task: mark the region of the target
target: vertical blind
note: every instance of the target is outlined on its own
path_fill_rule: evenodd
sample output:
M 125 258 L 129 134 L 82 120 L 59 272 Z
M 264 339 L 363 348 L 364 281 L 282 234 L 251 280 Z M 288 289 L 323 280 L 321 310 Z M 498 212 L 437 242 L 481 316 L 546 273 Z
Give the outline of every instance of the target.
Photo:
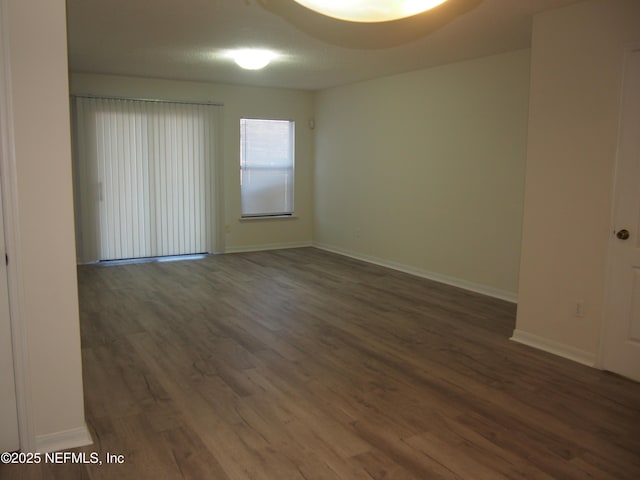
M 209 252 L 215 250 L 215 171 L 214 166 L 216 105 L 208 105 L 97 98 L 76 97 L 74 104 L 74 163 L 79 260 L 83 263 L 101 260 L 124 259 Z
M 241 157 L 240 161 L 241 175 L 241 199 L 243 216 L 256 216 L 285 215 L 293 213 L 294 187 L 294 122 L 286 120 L 248 119 L 241 119 Z

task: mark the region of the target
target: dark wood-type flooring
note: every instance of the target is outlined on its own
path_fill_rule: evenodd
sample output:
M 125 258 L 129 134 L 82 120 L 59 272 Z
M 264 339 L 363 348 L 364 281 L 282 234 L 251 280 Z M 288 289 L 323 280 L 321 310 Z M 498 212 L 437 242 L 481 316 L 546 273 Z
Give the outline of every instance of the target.
M 75 451 L 124 454 L 125 464 L 0 466 L 1 478 L 180 479 L 357 480 L 410 479 L 640 480 L 640 385 L 509 341 L 514 327 L 515 305 L 311 248 L 278 251 L 214 256 L 198 261 L 79 267 L 83 369 L 87 419 L 95 444 Z

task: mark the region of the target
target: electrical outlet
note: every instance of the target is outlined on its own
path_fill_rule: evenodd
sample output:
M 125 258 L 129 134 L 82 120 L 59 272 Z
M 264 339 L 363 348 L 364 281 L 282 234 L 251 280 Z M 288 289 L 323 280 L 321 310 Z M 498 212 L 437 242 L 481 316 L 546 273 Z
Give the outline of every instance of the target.
M 581 318 L 584 317 L 584 301 L 579 299 L 576 303 L 575 308 L 575 317 Z

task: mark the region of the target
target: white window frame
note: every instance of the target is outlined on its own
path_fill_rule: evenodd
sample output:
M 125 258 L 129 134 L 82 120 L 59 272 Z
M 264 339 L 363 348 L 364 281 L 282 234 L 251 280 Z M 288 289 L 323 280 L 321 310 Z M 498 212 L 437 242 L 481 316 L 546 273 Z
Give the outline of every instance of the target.
M 240 120 L 240 186 L 241 208 L 241 220 L 280 218 L 295 218 L 295 121 L 288 119 L 242 117 Z M 289 141 L 286 150 L 288 151 L 287 166 L 281 164 L 273 167 L 273 170 L 281 170 L 286 169 L 288 173 L 282 193 L 285 197 L 284 204 L 284 208 L 279 209 L 265 208 L 262 212 L 254 208 L 252 209 L 247 207 L 247 192 L 243 190 L 245 185 L 247 172 L 250 168 L 246 166 L 247 162 L 246 153 L 247 153 L 245 127 L 246 124 L 253 121 L 258 122 L 270 122 L 287 123 L 289 128 Z M 269 167 L 260 167 L 269 169 Z

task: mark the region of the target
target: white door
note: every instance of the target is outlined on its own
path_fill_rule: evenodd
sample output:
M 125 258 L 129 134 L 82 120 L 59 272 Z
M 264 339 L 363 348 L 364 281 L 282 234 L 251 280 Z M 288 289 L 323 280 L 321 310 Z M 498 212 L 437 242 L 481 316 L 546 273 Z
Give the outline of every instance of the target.
M 603 368 L 633 379 L 640 381 L 640 49 L 628 53 L 627 57 L 621 106 L 620 136 L 618 142 L 614 220 L 611 242 L 607 305 L 602 354 L 602 364 Z
M 13 451 L 19 449 L 19 438 L 17 416 L 15 381 L 13 360 L 11 327 L 9 313 L 9 306 L 6 264 L 4 260 L 5 252 L 5 242 L 2 197 L 2 192 L 0 187 L 0 452 Z M 8 131 L 6 100 L 7 91 L 5 83 L 7 60 L 5 56 L 5 31 L 1 28 L 7 24 L 0 22 L 0 73 L 0 166 L 6 166 L 8 162 L 6 161 L 7 147 L 6 142 Z M 0 2 L 0 19 L 6 19 L 5 2 Z
M 7 285 L 6 264 L 3 257 L 5 252 L 3 220 L 2 213 L 2 197 L 0 191 L 0 452 L 13 451 L 19 449 L 19 442 L 16 399 L 12 347 L 11 330 L 9 314 L 8 291 Z

